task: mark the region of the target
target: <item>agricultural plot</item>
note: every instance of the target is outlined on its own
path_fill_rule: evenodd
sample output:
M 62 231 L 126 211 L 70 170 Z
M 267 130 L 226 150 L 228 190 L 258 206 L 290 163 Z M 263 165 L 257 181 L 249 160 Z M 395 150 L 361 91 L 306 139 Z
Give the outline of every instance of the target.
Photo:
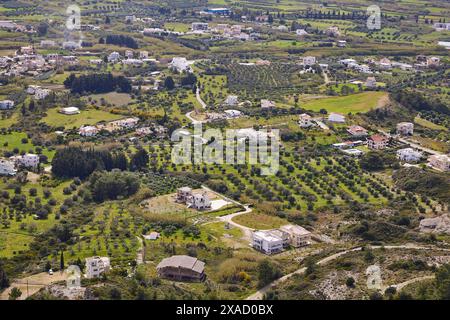
M 32 141 L 32 139 L 28 137 L 26 133 L 20 132 L 13 132 L 8 134 L 0 134 L 0 151 L 3 153 L 7 152 L 12 154 L 31 153 L 42 154 L 47 156 L 48 160 L 51 160 L 55 152 L 54 150 L 50 150 L 43 146 L 35 146 Z
M 303 88 L 313 85 L 320 85 L 323 80 L 320 76 L 310 75 L 310 81 L 301 81 L 303 80 L 299 73 L 303 67 L 293 64 L 272 63 L 271 65 L 266 65 L 260 66 L 256 65 L 226 64 L 228 84 L 230 91 L 244 97 L 250 98 L 279 97 L 279 99 L 284 95 L 293 93 L 297 93 Z
M 55 128 L 59 128 L 64 127 L 65 129 L 69 129 L 78 128 L 84 125 L 93 125 L 103 121 L 107 122 L 123 118 L 123 116 L 96 109 L 90 109 L 82 110 L 80 114 L 70 115 L 66 115 L 59 112 L 60 108 L 54 108 L 48 110 L 46 116 L 41 120 L 45 123 L 50 126 Z
M 363 113 L 376 108 L 383 106 L 386 100 L 387 94 L 383 92 L 366 92 L 362 93 L 339 97 L 325 98 L 316 99 L 307 101 L 301 105 L 305 109 L 319 112 L 322 108 L 330 112 L 337 112 L 345 114 L 352 113 L 356 113 L 360 112 Z
M 68 249 L 65 258 L 74 261 L 92 256 L 109 256 L 115 264 L 124 265 L 136 258 L 136 252 L 140 245 L 137 238 L 139 226 L 135 224 L 135 220 L 131 214 L 129 209 L 124 207 L 123 203 L 117 202 L 113 202 L 99 207 L 95 209 L 93 222 L 86 226 L 82 226 L 75 231 L 79 234 L 79 241 Z
M 28 250 L 28 246 L 37 234 L 44 232 L 55 225 L 61 217 L 59 206 L 63 205 L 66 199 L 73 193 L 76 186 L 69 181 L 55 181 L 49 180 L 43 184 L 48 187 L 43 187 L 42 184 L 34 183 L 28 183 L 22 186 L 11 179 L 7 180 L 3 179 L 0 183 L 0 189 L 2 192 L 0 202 L 0 208 L 2 213 L 0 216 L 0 249 L 0 257 L 11 257 Z M 26 208 L 22 207 L 24 202 L 34 204 Z

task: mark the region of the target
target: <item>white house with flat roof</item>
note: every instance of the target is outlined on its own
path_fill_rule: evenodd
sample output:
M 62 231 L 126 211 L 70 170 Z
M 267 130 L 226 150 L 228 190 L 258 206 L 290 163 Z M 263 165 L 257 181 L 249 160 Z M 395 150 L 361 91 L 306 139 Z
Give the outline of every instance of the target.
M 346 120 L 344 115 L 343 115 L 339 113 L 331 112 L 328 117 L 328 121 L 331 122 L 341 123 L 345 123 Z
M 311 116 L 305 113 L 299 115 L 299 126 L 303 128 L 307 128 L 315 125 L 315 124 Z
M 92 257 L 86 258 L 86 278 L 97 278 L 104 273 L 110 270 L 110 261 L 109 257 L 104 257 L 94 256 L 96 257 Z
M 184 57 L 174 57 L 169 65 L 169 66 L 177 71 L 177 72 L 190 71 L 190 64 L 188 60 Z
M 422 152 L 415 150 L 411 148 L 405 148 L 397 151 L 397 158 L 402 161 L 409 162 L 415 162 L 419 161 L 422 157 L 423 156 Z
M 275 102 L 270 100 L 264 99 L 262 99 L 261 102 L 261 108 L 274 108 L 276 106 Z
M 11 109 L 14 107 L 14 101 L 10 100 L 4 100 L 0 101 L 0 110 L 4 110 Z
M 108 62 L 110 62 L 114 63 L 118 61 L 119 61 L 120 57 L 121 57 L 119 53 L 117 52 L 113 52 L 109 54 L 108 58 Z
M 35 169 L 38 167 L 40 161 L 39 156 L 40 155 L 28 153 L 21 156 L 14 156 L 10 158 L 10 159 L 14 161 L 17 166 L 20 166 L 28 168 Z
M 311 242 L 311 232 L 300 226 L 296 225 L 288 224 L 290 225 L 285 225 L 280 227 L 280 231 L 284 232 L 288 234 L 289 244 L 294 247 L 298 247 L 305 246 L 309 245 Z
M 238 103 L 238 96 L 234 95 L 230 95 L 226 98 L 225 103 L 226 105 L 231 106 L 236 106 Z
M 90 137 L 94 136 L 98 134 L 99 130 L 97 127 L 93 126 L 84 126 L 79 129 L 79 133 L 81 136 Z
M 284 247 L 284 242 L 283 238 L 275 234 L 271 231 L 255 231 L 252 235 L 252 244 L 253 248 L 264 253 L 268 254 L 272 254 L 277 253 L 282 251 Z
M 17 172 L 17 171 L 15 168 L 14 162 L 9 160 L 3 159 L 0 158 L 0 175 L 10 176 L 14 176 Z

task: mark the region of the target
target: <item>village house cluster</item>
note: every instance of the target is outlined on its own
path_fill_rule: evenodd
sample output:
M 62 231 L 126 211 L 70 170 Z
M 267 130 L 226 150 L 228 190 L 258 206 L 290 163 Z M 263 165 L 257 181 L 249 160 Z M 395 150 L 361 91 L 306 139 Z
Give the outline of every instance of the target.
M 78 131 L 81 136 L 90 137 L 97 135 L 100 131 L 104 130 L 111 133 L 119 131 L 128 130 L 136 127 L 140 119 L 134 117 L 132 118 L 128 118 L 109 122 L 105 124 L 98 124 L 94 126 L 82 126 Z

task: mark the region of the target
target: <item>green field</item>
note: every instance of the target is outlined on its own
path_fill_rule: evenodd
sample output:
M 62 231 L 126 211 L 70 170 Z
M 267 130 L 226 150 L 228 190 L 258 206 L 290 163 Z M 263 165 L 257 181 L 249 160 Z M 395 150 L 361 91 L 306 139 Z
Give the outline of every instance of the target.
M 47 116 L 43 118 L 43 122 L 53 127 L 64 127 L 67 129 L 78 128 L 84 125 L 92 125 L 97 123 L 101 121 L 111 121 L 116 120 L 122 118 L 122 116 L 99 110 L 94 109 L 82 110 L 80 114 L 74 115 L 66 115 L 59 113 L 59 108 L 47 110 Z
M 311 100 L 306 102 L 301 105 L 304 109 L 315 111 L 321 111 L 319 110 L 324 109 L 330 112 L 338 112 L 346 114 L 350 113 L 366 112 L 372 109 L 378 108 L 387 95 L 386 93 L 382 92 L 366 92 L 347 96 L 327 98 L 323 98 Z

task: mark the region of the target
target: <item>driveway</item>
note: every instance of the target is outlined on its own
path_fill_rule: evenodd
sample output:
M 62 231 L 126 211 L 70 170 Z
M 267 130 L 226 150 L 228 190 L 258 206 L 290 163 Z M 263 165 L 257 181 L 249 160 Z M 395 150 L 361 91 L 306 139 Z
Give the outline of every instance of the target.
M 23 278 L 14 280 L 7 289 L 4 290 L 0 295 L 0 300 L 8 300 L 9 294 L 11 290 L 15 287 L 21 290 L 22 294 L 17 300 L 23 300 L 39 291 L 41 289 L 53 283 L 66 280 L 66 272 L 56 272 L 52 275 L 49 275 L 46 271 L 38 274 L 32 275 L 28 277 Z

